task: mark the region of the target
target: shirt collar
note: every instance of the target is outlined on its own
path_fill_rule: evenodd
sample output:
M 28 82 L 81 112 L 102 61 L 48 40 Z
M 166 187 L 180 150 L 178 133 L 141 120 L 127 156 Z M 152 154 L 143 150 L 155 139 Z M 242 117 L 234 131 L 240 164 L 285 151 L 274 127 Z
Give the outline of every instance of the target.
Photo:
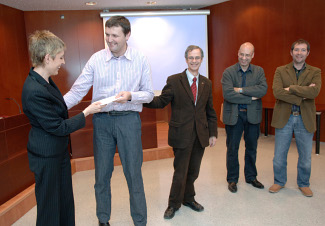
M 188 69 L 186 71 L 187 77 L 190 82 L 193 82 L 193 78 L 196 77 L 192 74 L 191 73 Z M 196 76 L 198 82 L 199 78 L 199 73 L 198 76 Z
M 237 63 L 237 71 L 240 72 L 244 72 L 241 67 L 239 63 Z M 247 70 L 246 71 L 246 72 L 251 71 L 252 73 L 251 64 L 249 64 L 249 66 Z
M 123 58 L 124 57 L 129 60 L 131 61 L 132 60 L 131 49 L 127 46 L 126 52 L 121 56 L 119 58 Z M 114 56 L 109 49 L 108 47 L 107 49 L 107 56 L 106 61 L 110 61 L 112 58 L 117 59 L 119 59 L 115 57 Z
M 295 68 L 294 63 L 293 66 L 294 70 L 297 71 L 302 71 L 306 68 L 306 64 L 305 62 L 300 70 L 299 70 Z

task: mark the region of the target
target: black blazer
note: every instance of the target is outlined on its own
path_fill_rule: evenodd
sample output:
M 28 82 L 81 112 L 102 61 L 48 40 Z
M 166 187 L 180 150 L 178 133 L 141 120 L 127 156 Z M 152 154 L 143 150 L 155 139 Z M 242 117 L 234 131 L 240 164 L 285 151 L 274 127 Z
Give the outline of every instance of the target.
M 32 127 L 29 133 L 29 137 L 27 146 L 27 150 L 37 155 L 44 157 L 48 157 L 60 155 L 67 149 L 69 140 L 69 134 L 85 126 L 85 117 L 82 112 L 68 120 L 68 110 L 61 93 L 51 78 L 49 78 L 49 84 L 47 81 L 31 68 L 29 74 L 24 83 L 22 94 L 22 102 L 23 110 L 29 120 Z
M 209 145 L 209 137 L 213 136 L 218 137 L 217 126 L 217 117 L 213 107 L 212 88 L 212 84 L 209 79 L 199 74 L 199 80 L 197 102 L 195 106 L 193 95 L 188 80 L 186 70 L 181 73 L 173 75 L 168 77 L 167 83 L 163 89 L 161 95 L 154 97 L 153 101 L 148 104 L 144 104 L 145 107 L 152 108 L 164 108 L 167 104 L 171 103 L 171 107 L 172 111 L 171 115 L 171 119 L 169 123 L 168 144 L 175 148 L 185 148 L 191 140 L 193 130 L 195 125 L 198 137 L 203 148 Z

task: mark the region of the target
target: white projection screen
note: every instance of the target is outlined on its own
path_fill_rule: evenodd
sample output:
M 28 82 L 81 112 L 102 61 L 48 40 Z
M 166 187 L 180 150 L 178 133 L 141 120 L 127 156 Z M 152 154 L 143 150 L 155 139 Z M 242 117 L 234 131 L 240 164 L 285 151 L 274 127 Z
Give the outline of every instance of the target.
M 167 76 L 169 76 L 184 71 L 187 67 L 184 56 L 186 48 L 190 45 L 196 45 L 202 48 L 204 52 L 204 56 L 202 64 L 200 68 L 200 73 L 208 78 L 208 56 L 207 29 L 207 13 L 203 14 L 189 15 L 174 15 L 142 16 L 144 15 L 134 16 L 122 15 L 128 18 L 131 24 L 131 34 L 128 45 L 139 50 L 145 54 L 148 58 L 151 66 L 152 72 L 153 87 L 157 96 L 159 94 L 166 83 Z M 109 16 L 100 15 L 103 17 L 103 27 L 105 26 L 105 22 L 109 19 Z M 115 15 L 120 15 L 122 14 L 115 13 Z M 105 45 L 107 49 L 106 42 Z

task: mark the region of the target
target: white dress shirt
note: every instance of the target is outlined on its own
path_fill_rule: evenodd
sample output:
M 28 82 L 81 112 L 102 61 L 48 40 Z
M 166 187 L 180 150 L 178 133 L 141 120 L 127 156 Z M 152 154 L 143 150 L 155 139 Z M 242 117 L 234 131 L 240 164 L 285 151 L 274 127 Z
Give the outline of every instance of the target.
M 140 52 L 130 47 L 128 47 L 124 55 L 117 58 L 113 56 L 109 49 L 104 49 L 93 54 L 85 66 L 82 72 L 68 93 L 64 95 L 64 99 L 68 108 L 69 109 L 79 103 L 88 92 L 93 85 L 92 102 L 94 102 L 115 95 L 122 91 L 127 91 L 131 92 L 132 99 L 125 104 L 113 102 L 102 109 L 102 112 L 115 111 L 142 111 L 142 103 L 148 103 L 152 101 L 154 94 L 152 85 L 151 70 L 148 59 Z

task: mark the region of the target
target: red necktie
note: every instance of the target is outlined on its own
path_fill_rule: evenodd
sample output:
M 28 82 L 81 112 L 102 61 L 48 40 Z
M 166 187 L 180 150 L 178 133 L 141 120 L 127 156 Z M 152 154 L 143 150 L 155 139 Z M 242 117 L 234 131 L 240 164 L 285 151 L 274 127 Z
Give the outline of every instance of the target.
M 193 79 L 193 84 L 192 82 L 191 89 L 193 94 L 194 100 L 194 104 L 196 101 L 197 88 L 196 83 L 197 79 L 195 76 Z

